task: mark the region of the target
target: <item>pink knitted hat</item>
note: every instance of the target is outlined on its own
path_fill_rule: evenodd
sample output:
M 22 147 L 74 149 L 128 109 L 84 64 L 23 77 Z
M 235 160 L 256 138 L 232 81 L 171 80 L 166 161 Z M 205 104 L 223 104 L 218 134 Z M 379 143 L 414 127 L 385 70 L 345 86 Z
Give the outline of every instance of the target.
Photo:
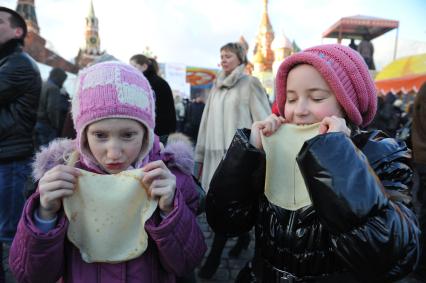
M 349 120 L 357 126 L 365 126 L 369 124 L 375 116 L 377 105 L 377 99 L 375 86 L 367 67 L 362 57 L 355 51 L 348 47 L 338 44 L 330 44 L 317 46 L 310 48 L 286 58 L 280 66 L 276 77 L 277 103 L 280 115 L 284 116 L 284 110 L 286 98 L 286 91 L 287 77 L 291 69 L 297 65 L 302 64 L 308 64 L 313 66 L 323 77 L 335 95 L 337 100 L 344 110 Z
M 74 125 L 77 133 L 76 145 L 81 154 L 90 156 L 85 150 L 86 137 L 85 136 L 85 130 L 88 125 L 94 122 L 107 118 L 126 118 L 138 121 L 146 127 L 145 139 L 140 154 L 142 158 L 151 150 L 154 138 L 155 114 L 153 92 L 149 83 L 140 71 L 129 65 L 116 61 L 108 61 L 91 66 L 80 71 L 78 75 L 76 92 L 72 100 L 72 113 Z

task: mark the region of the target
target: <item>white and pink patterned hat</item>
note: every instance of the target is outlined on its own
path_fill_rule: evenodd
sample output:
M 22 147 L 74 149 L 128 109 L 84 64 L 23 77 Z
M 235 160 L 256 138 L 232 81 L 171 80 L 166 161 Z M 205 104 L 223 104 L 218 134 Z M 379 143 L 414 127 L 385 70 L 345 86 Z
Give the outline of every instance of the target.
M 93 122 L 108 118 L 126 118 L 135 120 L 141 122 L 146 128 L 146 138 L 140 154 L 143 157 L 151 150 L 154 138 L 155 116 L 155 104 L 152 90 L 150 84 L 140 71 L 129 65 L 116 61 L 110 61 L 93 65 L 80 71 L 77 80 L 77 85 L 76 92 L 72 100 L 72 113 L 74 125 L 77 133 L 76 145 L 80 153 L 84 155 L 84 150 L 86 141 L 85 132 L 86 127 Z

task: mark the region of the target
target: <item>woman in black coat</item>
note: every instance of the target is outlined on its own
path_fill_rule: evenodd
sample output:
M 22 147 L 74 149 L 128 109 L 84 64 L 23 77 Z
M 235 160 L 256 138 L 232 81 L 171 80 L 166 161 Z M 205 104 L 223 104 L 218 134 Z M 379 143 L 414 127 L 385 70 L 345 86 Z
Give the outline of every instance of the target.
M 161 141 L 164 142 L 169 134 L 175 132 L 176 128 L 176 116 L 173 96 L 172 91 L 168 83 L 158 75 L 158 65 L 155 59 L 147 57 L 141 54 L 137 54 L 130 58 L 130 64 L 142 71 L 145 76 L 148 80 L 155 94 L 156 114 L 155 128 L 154 130 L 155 134 L 159 136 Z

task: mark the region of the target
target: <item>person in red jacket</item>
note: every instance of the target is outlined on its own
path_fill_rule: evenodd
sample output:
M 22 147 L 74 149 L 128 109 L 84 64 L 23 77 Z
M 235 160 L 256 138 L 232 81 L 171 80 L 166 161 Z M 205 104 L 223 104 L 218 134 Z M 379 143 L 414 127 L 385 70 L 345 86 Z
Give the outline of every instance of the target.
M 198 195 L 191 173 L 193 166 L 192 147 L 181 142 L 170 143 L 162 151 L 158 137 L 154 134 L 155 114 L 153 92 L 146 78 L 135 68 L 126 64 L 112 61 L 96 64 L 79 72 L 77 90 L 72 101 L 72 113 L 77 135 L 75 140 L 56 140 L 37 155 L 33 174 L 38 183 L 38 190 L 28 199 L 18 226 L 17 234 L 11 246 L 9 262 L 11 270 L 19 282 L 56 282 L 61 278 L 68 283 L 122 282 L 127 283 L 154 282 L 175 282 L 177 277 L 185 274 L 199 264 L 206 249 L 203 235 L 196 221 L 196 212 L 198 204 Z M 88 190 L 82 182 L 89 176 L 99 178 L 112 175 L 117 178 L 131 177 L 127 182 L 118 183 L 112 188 L 106 187 L 110 182 L 97 183 Z M 116 225 L 115 231 L 103 232 L 112 225 Z M 99 191 L 95 196 L 84 197 L 94 190 Z M 127 239 L 134 240 L 136 244 L 129 247 Z M 137 184 L 132 187 L 126 184 L 133 180 Z M 117 220 L 119 216 L 124 217 L 122 222 Z M 137 219 L 127 224 L 127 219 Z M 138 197 L 142 192 L 146 197 Z

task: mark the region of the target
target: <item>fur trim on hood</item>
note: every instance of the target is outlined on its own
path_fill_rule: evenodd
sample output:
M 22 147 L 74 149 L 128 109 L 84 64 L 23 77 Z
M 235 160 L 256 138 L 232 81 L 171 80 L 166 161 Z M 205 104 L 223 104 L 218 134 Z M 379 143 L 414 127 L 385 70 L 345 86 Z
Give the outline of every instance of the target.
M 67 163 L 72 152 L 76 150 L 75 140 L 65 139 L 54 139 L 47 147 L 42 147 L 40 151 L 36 153 L 35 159 L 32 165 L 33 169 L 33 177 L 34 181 L 38 181 L 47 171 L 58 165 Z M 191 174 L 194 166 L 193 151 L 192 143 L 190 142 L 189 138 L 184 135 L 176 133 L 169 136 L 168 143 L 161 153 L 161 158 L 169 168 L 175 167 L 187 174 Z
M 75 141 L 68 139 L 54 139 L 49 145 L 42 147 L 40 151 L 36 153 L 34 163 L 32 164 L 33 170 L 33 177 L 34 181 L 38 181 L 47 171 L 60 164 L 65 164 L 68 159 L 70 155 L 75 149 Z
M 191 175 L 193 171 L 194 165 L 194 149 L 192 143 L 189 138 L 185 135 L 180 133 L 174 133 L 168 136 L 167 144 L 163 152 L 163 159 L 166 164 L 171 167 L 175 166 L 185 173 Z

